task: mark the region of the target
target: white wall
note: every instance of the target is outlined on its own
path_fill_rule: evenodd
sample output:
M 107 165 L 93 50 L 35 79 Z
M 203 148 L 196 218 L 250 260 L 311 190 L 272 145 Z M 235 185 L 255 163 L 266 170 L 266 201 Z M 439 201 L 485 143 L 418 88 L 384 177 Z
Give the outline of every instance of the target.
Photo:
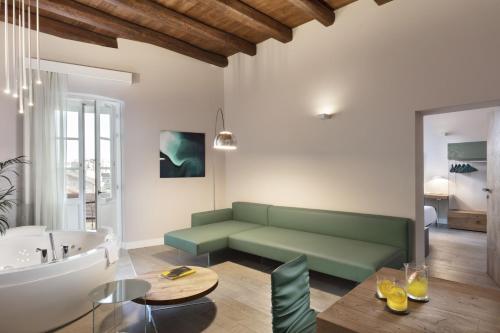
M 44 59 L 126 71 L 136 73 L 137 84 L 129 86 L 88 79 L 70 78 L 69 88 L 72 92 L 96 94 L 121 100 L 125 103 L 123 115 L 123 195 L 124 242 L 134 242 L 153 239 L 160 241 L 165 232 L 190 226 L 190 213 L 212 209 L 212 156 L 211 143 L 216 110 L 223 102 L 223 75 L 221 69 L 154 46 L 119 39 L 119 50 L 111 49 L 65 40 L 42 34 L 41 54 Z M 159 179 L 159 132 L 166 129 L 207 133 L 206 140 L 206 178 Z M 10 99 L 0 95 L 0 108 L 7 118 L 0 120 L 0 128 L 15 126 L 15 108 Z M 15 143 L 15 130 L 7 133 L 1 133 L 0 156 L 10 155 Z M 224 158 L 221 154 L 217 162 L 220 167 L 218 173 L 218 200 L 224 200 L 224 180 Z M 150 244 L 147 242 L 140 242 L 135 245 Z
M 398 0 L 379 7 L 372 0 L 360 0 L 338 11 L 336 22 L 328 29 L 316 22 L 305 24 L 294 31 L 294 40 L 286 45 L 270 40 L 259 45 L 256 57 L 237 55 L 231 58 L 229 68 L 224 72 L 225 106 L 228 113 L 228 125 L 239 138 L 239 150 L 226 158 L 227 205 L 235 199 L 298 206 L 415 217 L 415 111 L 496 99 L 500 99 L 500 19 L 500 1 L 492 0 L 471 1 L 465 0 Z M 330 107 L 339 112 L 330 121 L 321 121 L 313 115 L 325 107 Z M 417 237 L 417 250 L 423 254 L 423 230 Z
M 492 111 L 499 108 L 487 108 L 485 109 L 473 110 L 424 116 L 424 187 L 426 192 L 433 193 L 448 193 L 449 189 L 452 196 L 449 208 L 456 209 L 486 211 L 487 200 L 482 188 L 486 187 L 486 163 L 469 163 L 479 171 L 468 174 L 460 174 L 448 173 L 449 165 L 447 155 L 447 149 L 448 143 L 483 141 L 487 140 L 490 117 Z M 449 178 L 450 184 L 445 181 L 432 179 L 436 177 Z

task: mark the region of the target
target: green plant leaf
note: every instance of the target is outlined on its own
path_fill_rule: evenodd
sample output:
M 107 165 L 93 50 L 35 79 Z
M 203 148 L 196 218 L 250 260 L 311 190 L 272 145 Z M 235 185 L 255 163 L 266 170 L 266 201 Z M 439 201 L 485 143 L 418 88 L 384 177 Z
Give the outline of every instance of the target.
M 14 158 L 1 162 L 0 163 L 0 170 L 3 169 L 7 168 L 7 167 L 19 164 L 28 164 L 29 162 L 26 158 L 26 156 L 19 156 L 15 158 Z
M 7 217 L 4 215 L 0 215 L 0 235 L 4 235 L 5 234 L 7 229 L 10 227 L 8 221 L 7 222 Z

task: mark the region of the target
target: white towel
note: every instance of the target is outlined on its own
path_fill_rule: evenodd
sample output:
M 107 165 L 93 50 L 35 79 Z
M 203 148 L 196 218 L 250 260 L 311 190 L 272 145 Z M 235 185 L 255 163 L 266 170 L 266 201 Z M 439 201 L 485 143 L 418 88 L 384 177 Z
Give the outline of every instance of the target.
M 100 247 L 105 249 L 105 255 L 107 259 L 108 265 L 110 265 L 118 261 L 119 257 L 119 248 L 116 243 L 117 242 L 108 241 L 110 242 L 106 242 L 101 246 Z

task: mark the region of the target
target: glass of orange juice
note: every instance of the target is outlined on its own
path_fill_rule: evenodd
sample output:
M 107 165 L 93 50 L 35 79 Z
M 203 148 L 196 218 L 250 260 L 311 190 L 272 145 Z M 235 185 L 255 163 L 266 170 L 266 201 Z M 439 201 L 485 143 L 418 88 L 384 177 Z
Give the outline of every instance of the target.
M 402 313 L 406 314 L 408 311 L 408 299 L 407 294 L 406 285 L 405 281 L 396 280 L 393 286 L 387 295 L 387 305 L 389 309 L 393 311 L 398 313 Z
M 377 298 L 384 300 L 387 299 L 388 294 L 394 286 L 395 282 L 395 278 L 393 277 L 380 274 L 376 274 L 377 281 L 377 285 L 376 294 Z
M 425 302 L 429 300 L 428 291 L 429 288 L 428 283 L 429 272 L 428 271 L 428 266 L 424 265 L 417 265 L 413 264 L 405 263 L 405 272 L 407 288 L 408 296 L 411 300 Z

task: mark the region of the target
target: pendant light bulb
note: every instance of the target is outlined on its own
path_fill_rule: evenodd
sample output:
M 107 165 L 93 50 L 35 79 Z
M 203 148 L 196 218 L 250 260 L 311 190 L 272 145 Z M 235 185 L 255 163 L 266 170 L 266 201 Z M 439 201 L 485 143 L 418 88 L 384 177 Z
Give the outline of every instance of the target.
M 37 86 L 42 84 L 40 73 L 40 47 L 39 34 L 40 30 L 39 23 L 39 0 L 36 0 L 36 57 L 37 63 L 36 67 L 37 71 L 37 77 L 36 82 Z
M 10 52 L 9 47 L 9 40 L 8 19 L 9 15 L 8 14 L 8 0 L 3 3 L 5 4 L 4 9 L 4 21 L 5 19 L 4 28 L 4 63 L 5 67 L 4 69 L 6 85 L 4 92 L 6 94 L 10 94 L 10 67 L 9 56 Z

